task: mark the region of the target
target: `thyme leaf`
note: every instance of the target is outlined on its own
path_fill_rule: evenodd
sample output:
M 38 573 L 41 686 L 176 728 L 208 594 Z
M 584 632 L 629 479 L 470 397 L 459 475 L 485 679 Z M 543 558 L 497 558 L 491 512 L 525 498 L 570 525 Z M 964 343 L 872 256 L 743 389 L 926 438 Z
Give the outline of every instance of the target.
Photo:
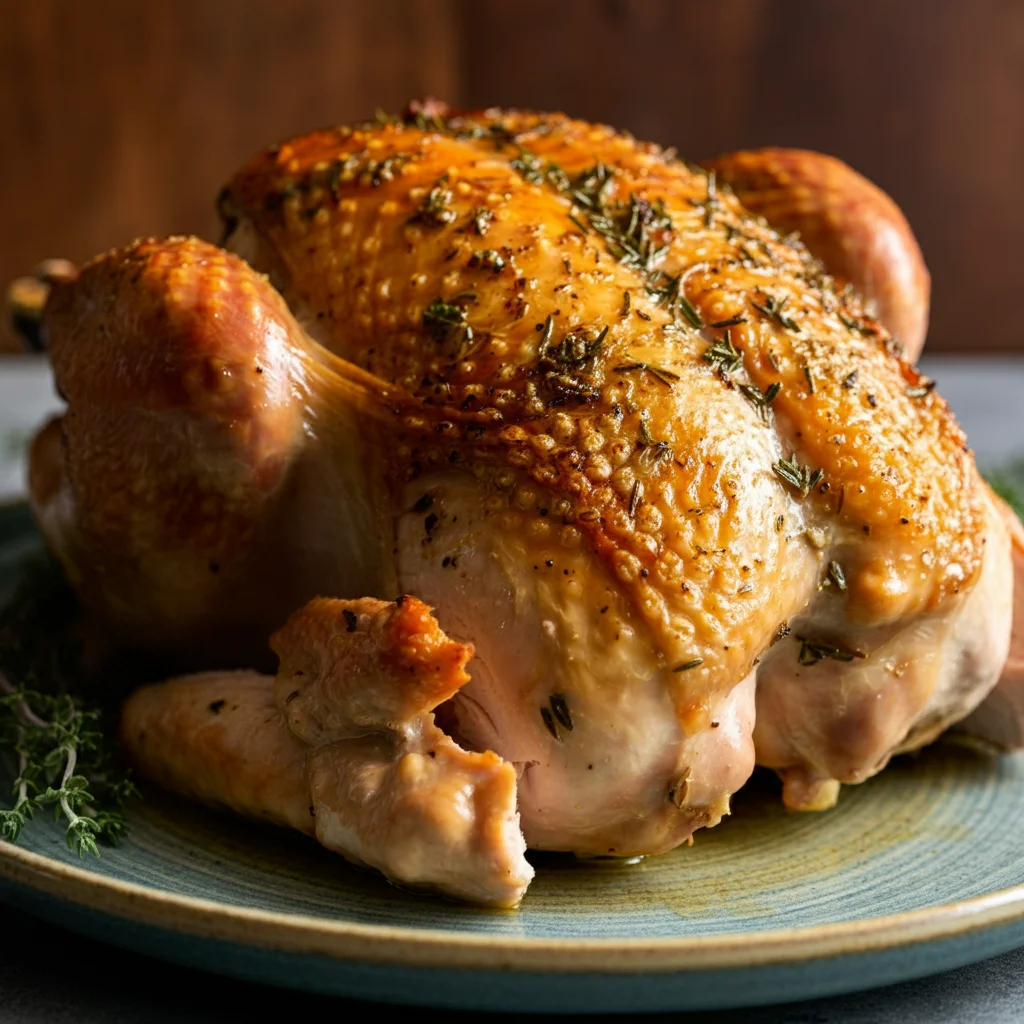
M 669 388 L 680 379 L 679 375 L 675 373 L 649 364 L 645 362 L 637 362 L 615 366 L 614 371 L 618 373 L 626 373 L 634 371 L 644 371 L 649 373 Z
M 827 579 L 836 586 L 839 591 L 844 592 L 848 589 L 845 574 L 840 564 L 837 561 L 833 560 L 829 562 L 827 570 Z
M 493 212 L 484 207 L 478 207 L 471 213 L 471 219 L 475 233 L 480 236 L 485 236 L 495 216 Z
M 750 299 L 751 305 L 769 319 L 777 323 L 784 328 L 791 330 L 797 333 L 801 332 L 800 326 L 785 313 L 784 309 L 789 300 L 789 295 L 780 300 L 774 296 L 766 296 L 765 300 L 762 304 Z
M 114 844 L 129 831 L 121 811 L 126 801 L 138 795 L 129 774 L 118 764 L 114 740 L 99 706 L 88 706 L 79 694 L 78 648 L 64 639 L 74 624 L 78 608 L 58 568 L 49 561 L 35 566 L 8 606 L 0 613 L 0 752 L 13 770 L 13 806 L 0 811 L 0 836 L 14 843 L 39 809 L 52 806 L 57 818 L 66 820 L 65 837 L 68 846 L 80 855 L 99 855 L 99 843 Z
M 422 317 L 422 324 L 437 340 L 454 343 L 460 353 L 473 341 L 473 328 L 468 324 L 465 310 L 458 305 L 446 302 L 438 296 L 425 310 Z
M 716 366 L 726 373 L 731 373 L 738 369 L 742 363 L 742 353 L 733 346 L 730 333 L 727 329 L 724 336 L 716 341 L 704 351 L 703 358 Z
M 828 659 L 844 662 L 851 662 L 856 658 L 865 657 L 862 653 L 831 643 L 799 636 L 794 637 L 801 645 L 798 657 L 799 664 L 807 666 L 815 664 L 823 660 Z
M 820 482 L 824 471 L 799 464 L 795 452 L 789 460 L 780 460 L 772 465 L 773 471 L 804 498 Z
M 434 227 L 440 227 L 449 224 L 457 218 L 457 212 L 449 206 L 454 195 L 448 185 L 448 175 L 444 174 L 431 189 L 424 198 L 420 206 L 411 219 L 414 222 L 419 222 Z

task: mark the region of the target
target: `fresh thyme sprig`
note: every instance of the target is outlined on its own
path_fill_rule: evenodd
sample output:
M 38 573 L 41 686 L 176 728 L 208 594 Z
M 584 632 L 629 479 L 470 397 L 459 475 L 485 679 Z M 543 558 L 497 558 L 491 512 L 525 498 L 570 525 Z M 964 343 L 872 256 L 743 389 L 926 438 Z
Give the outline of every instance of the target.
M 75 606 L 57 568 L 49 563 L 35 567 L 11 602 L 0 614 L 0 750 L 13 776 L 14 807 L 0 811 L 0 836 L 14 843 L 38 810 L 52 806 L 56 820 L 66 819 L 66 843 L 81 856 L 99 853 L 98 843 L 114 844 L 128 832 L 121 808 L 137 792 L 128 773 L 116 766 L 111 740 L 104 731 L 101 710 L 86 705 L 68 690 L 76 684 L 78 651 L 65 639 Z
M 727 330 L 724 335 L 705 350 L 703 354 L 704 359 L 716 366 L 726 373 L 733 373 L 741 366 L 743 357 L 741 352 L 734 347 L 731 338 L 731 332 Z
M 762 304 L 750 299 L 751 305 L 769 319 L 774 321 L 784 328 L 800 333 L 802 328 L 784 311 L 790 296 L 786 296 L 780 300 L 775 296 L 767 296 Z
M 820 469 L 813 469 L 799 463 L 794 453 L 789 460 L 781 459 L 772 465 L 773 471 L 804 498 L 822 479 L 824 472 Z

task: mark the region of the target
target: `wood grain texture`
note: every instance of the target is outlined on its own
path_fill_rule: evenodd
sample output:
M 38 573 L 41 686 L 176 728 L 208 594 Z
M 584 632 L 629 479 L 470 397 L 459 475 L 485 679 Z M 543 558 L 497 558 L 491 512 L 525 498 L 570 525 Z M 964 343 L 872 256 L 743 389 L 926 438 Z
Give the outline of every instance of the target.
M 606 121 L 678 148 L 691 160 L 762 145 L 806 147 L 837 155 L 887 190 L 905 211 L 920 240 L 933 277 L 932 325 L 927 350 L 1024 349 L 1024 328 L 1010 315 L 1024 282 L 1024 205 L 1019 200 L 1019 183 L 1024 175 L 1024 5 L 1010 0 L 785 0 L 721 0 L 716 4 L 641 0 L 559 0 L 519 0 L 518 4 L 465 4 L 464 98 L 469 102 L 566 108 L 575 115 Z
M 45 257 L 58 254 L 76 261 L 140 235 L 192 232 L 215 239 L 218 228 L 213 202 L 222 183 L 245 158 L 274 140 L 304 130 L 367 116 L 378 105 L 396 109 L 414 94 L 454 94 L 457 63 L 449 0 L 376 0 L 371 4 L 350 0 L 273 2 L 269 0 L 92 0 L 87 4 L 46 0 L 28 2 L 0 2 L 0 210 L 0 281 L 5 283 Z
M 876 181 L 902 205 L 921 241 L 935 282 L 930 349 L 1024 349 L 1024 332 L 1009 315 L 1024 279 L 1024 210 L 1018 184 L 1024 174 L 1024 5 L 1013 0 L 748 0 L 520 0 L 515 5 L 499 0 L 152 0 L 95 0 L 87 5 L 61 0 L 0 0 L 0 281 L 5 282 L 47 255 L 80 258 L 139 235 L 179 231 L 216 232 L 212 201 L 222 181 L 249 154 L 280 136 L 369 114 L 376 105 L 396 110 L 410 97 L 430 93 L 464 103 L 562 108 L 677 147 L 691 159 L 764 144 L 802 146 L 834 153 Z

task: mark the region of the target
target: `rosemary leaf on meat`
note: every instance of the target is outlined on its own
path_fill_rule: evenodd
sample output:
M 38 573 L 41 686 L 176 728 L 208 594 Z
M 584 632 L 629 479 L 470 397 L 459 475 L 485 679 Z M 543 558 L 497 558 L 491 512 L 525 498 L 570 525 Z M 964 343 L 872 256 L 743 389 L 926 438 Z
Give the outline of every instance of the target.
M 824 471 L 799 464 L 795 452 L 788 460 L 782 459 L 773 464 L 772 469 L 780 478 L 800 493 L 801 497 L 805 497 L 820 482 Z
M 742 353 L 734 347 L 731 338 L 731 333 L 727 330 L 724 336 L 716 341 L 704 351 L 703 358 L 726 373 L 731 373 L 738 369 L 742 362 Z
M 763 391 L 754 384 L 740 384 L 738 387 L 741 394 L 751 402 L 764 416 L 768 417 L 771 412 L 771 404 L 778 395 L 782 388 L 781 382 L 775 381 Z
M 799 664 L 807 666 L 815 664 L 823 660 L 828 659 L 844 662 L 850 662 L 859 657 L 864 657 L 860 653 L 832 643 L 796 636 L 795 638 L 801 645 L 798 657 Z
M 752 299 L 750 301 L 752 306 L 768 318 L 784 328 L 800 333 L 802 328 L 784 311 L 790 297 L 787 296 L 780 300 L 774 296 L 767 296 L 762 304 Z
M 650 374 L 671 390 L 672 385 L 680 379 L 678 374 L 638 360 L 638 362 L 620 365 L 614 368 L 615 373 L 627 373 L 633 371 L 644 371 Z

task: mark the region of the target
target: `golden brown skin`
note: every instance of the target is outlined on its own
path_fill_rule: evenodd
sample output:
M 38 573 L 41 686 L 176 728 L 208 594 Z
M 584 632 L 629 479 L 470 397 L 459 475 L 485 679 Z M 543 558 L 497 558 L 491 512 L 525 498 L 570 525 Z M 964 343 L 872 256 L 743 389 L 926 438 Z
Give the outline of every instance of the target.
M 697 461 L 708 425 L 693 408 L 695 395 L 730 388 L 701 357 L 708 344 L 696 331 L 674 328 L 672 317 L 645 293 L 642 275 L 610 257 L 600 237 L 577 229 L 568 197 L 547 184 L 526 182 L 509 164 L 517 147 L 391 124 L 310 134 L 257 157 L 232 181 L 222 205 L 252 224 L 259 245 L 276 253 L 280 286 L 291 305 L 309 310 L 317 337 L 337 354 L 431 402 L 423 422 L 451 422 L 442 443 L 411 440 L 394 472 L 474 451 L 473 458 L 510 466 L 519 481 L 568 502 L 566 517 L 584 541 L 610 560 L 637 607 L 656 620 L 690 609 L 670 565 L 702 575 L 699 560 L 708 556 L 719 579 L 771 580 L 775 541 L 761 537 L 765 567 L 740 568 L 746 553 L 722 541 L 745 533 L 747 508 L 729 459 Z M 882 620 L 939 602 L 973 577 L 980 561 L 980 507 L 976 472 L 956 422 L 935 392 L 911 398 L 919 376 L 886 348 L 888 333 L 855 304 L 820 288 L 818 267 L 805 251 L 791 247 L 726 194 L 718 195 L 707 227 L 707 177 L 609 129 L 553 116 L 499 112 L 471 123 L 504 125 L 523 147 L 573 176 L 602 160 L 617 169 L 607 198 L 663 201 L 675 227 L 653 237 L 670 248 L 659 266 L 669 275 L 687 272 L 683 291 L 706 325 L 742 316 L 730 333 L 750 380 L 761 388 L 782 383 L 774 406 L 778 428 L 802 460 L 825 475 L 806 503 L 867 538 L 849 566 L 851 617 Z M 610 331 L 584 374 L 570 374 L 595 392 L 594 400 L 566 399 L 537 367 L 541 323 L 552 314 L 555 344 L 572 331 Z M 739 679 L 779 625 L 774 601 L 762 591 L 757 598 L 724 599 L 719 616 L 728 623 L 734 614 L 753 632 L 750 643 L 715 656 Z M 438 297 L 447 301 L 467 290 L 477 295 L 466 314 L 477 340 L 466 354 L 452 338 L 434 342 L 423 326 L 424 309 Z M 440 228 L 415 219 L 424 198 L 447 171 L 455 220 Z M 654 510 L 648 530 L 620 520 L 638 478 Z M 666 441 L 677 458 L 643 457 L 641 411 L 652 438 Z M 783 301 L 797 329 L 788 329 L 754 307 L 772 297 Z M 640 360 L 686 379 L 669 388 L 651 373 L 615 370 Z M 498 272 L 472 259 L 483 247 L 510 254 Z M 494 215 L 484 235 L 478 235 L 471 214 L 481 206 Z M 893 585 L 912 563 L 914 580 L 906 589 Z M 729 498 L 697 518 L 688 508 Z M 745 401 L 737 394 L 732 404 L 741 423 Z M 389 159 L 397 166 L 393 177 L 380 176 Z M 685 499 L 665 500 L 666 484 Z M 687 653 L 666 637 L 671 656 Z M 918 572 L 923 550 L 935 556 Z M 630 311 L 623 316 L 625 290 L 631 293 Z M 718 340 L 726 329 L 705 329 Z
M 809 251 L 784 239 L 703 174 L 612 130 L 558 116 L 494 111 L 467 116 L 336 129 L 295 139 L 250 161 L 221 196 L 230 246 L 269 274 L 291 313 L 242 262 L 204 250 L 203 260 L 230 265 L 225 302 L 248 294 L 252 313 L 229 339 L 211 331 L 209 356 L 264 345 L 266 323 L 277 323 L 279 386 L 291 399 L 253 403 L 231 422 L 280 439 L 268 488 L 246 490 L 240 529 L 216 534 L 220 554 L 245 568 L 285 540 L 293 545 L 295 590 L 384 597 L 404 589 L 434 604 L 446 629 L 477 648 L 471 679 L 452 699 L 457 738 L 522 766 L 518 796 L 527 842 L 545 848 L 620 854 L 664 851 L 720 819 L 751 767 L 755 675 L 758 757 L 783 774 L 792 806 L 821 806 L 838 781 L 858 781 L 972 708 L 995 680 L 1009 634 L 1007 539 L 945 402 L 904 362 L 853 293 L 836 292 Z M 192 564 L 191 541 L 175 529 L 175 499 L 155 486 L 146 465 L 131 466 L 145 500 L 125 508 L 117 490 L 96 484 L 128 436 L 112 446 L 78 444 L 35 499 L 44 528 L 88 598 L 116 624 L 157 636 L 163 618 L 197 623 L 220 614 L 208 583 L 180 587 L 174 560 Z M 163 342 L 165 328 L 136 332 L 128 277 L 125 303 L 103 320 L 85 302 L 71 321 L 46 311 L 58 382 L 72 374 L 56 336 L 75 334 L 82 385 L 71 401 L 65 434 L 107 419 L 105 369 L 126 349 L 144 366 Z M 181 256 L 187 295 L 204 295 L 208 278 L 196 241 L 172 240 L 108 254 L 93 272 L 121 282 L 119 266 Z M 282 590 L 254 573 L 231 607 L 243 620 L 282 603 Z M 138 526 L 118 532 L 119 557 L 137 572 L 103 577 L 89 571 L 115 539 L 93 524 L 126 516 Z M 142 460 L 180 420 L 135 416 L 131 442 Z M 236 509 L 216 470 L 202 506 L 216 523 Z M 174 407 L 204 437 L 213 416 L 203 395 Z M 305 463 L 307 479 L 330 481 L 289 505 L 280 501 Z M 188 496 L 211 472 L 185 455 L 178 487 Z M 124 404 L 145 409 L 162 382 L 143 377 Z M 264 461 L 238 445 L 255 481 Z M 180 630 L 200 658 L 209 638 Z M 189 347 L 171 317 L 170 351 Z M 835 561 L 845 584 L 821 590 Z M 266 543 L 255 548 L 244 528 L 251 524 Z M 981 629 L 979 594 L 993 610 Z M 923 629 L 934 655 L 918 658 Z M 169 582 L 170 608 L 153 600 Z
M 926 339 L 930 298 L 930 277 L 917 241 L 903 213 L 887 194 L 835 157 L 804 150 L 772 147 L 728 154 L 703 162 L 706 168 L 715 172 L 719 181 L 731 187 L 744 206 L 783 233 L 797 232 L 805 245 L 841 283 L 847 283 L 872 304 L 880 322 L 903 344 L 907 360 L 916 362 Z
M 330 512 L 309 500 L 309 493 L 331 494 L 333 475 L 304 461 L 304 335 L 275 291 L 240 259 L 198 239 L 143 240 L 93 259 L 75 278 L 56 283 L 46 306 L 43 325 L 58 390 L 69 408 L 38 435 L 30 461 L 30 489 L 42 528 L 89 611 L 108 627 L 119 642 L 192 663 L 197 666 L 270 664 L 265 642 L 269 632 L 317 589 L 360 596 L 373 586 L 356 571 L 351 546 L 367 551 L 367 540 L 336 538 L 329 548 L 315 539 L 350 503 L 361 501 L 365 522 L 372 520 L 370 487 L 363 496 L 336 495 Z

